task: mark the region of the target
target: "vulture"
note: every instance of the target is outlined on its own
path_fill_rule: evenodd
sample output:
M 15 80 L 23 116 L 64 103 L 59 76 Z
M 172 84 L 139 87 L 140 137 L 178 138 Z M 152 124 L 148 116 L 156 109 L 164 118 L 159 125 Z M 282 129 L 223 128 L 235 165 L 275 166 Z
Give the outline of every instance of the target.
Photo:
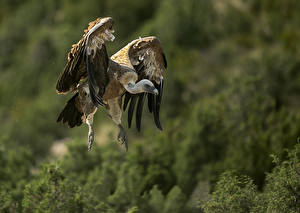
M 67 63 L 56 84 L 56 90 L 58 94 L 65 94 L 69 92 L 75 94 L 68 101 L 58 117 L 57 122 L 65 123 L 71 128 L 86 123 L 89 129 L 88 136 L 88 151 L 90 151 L 94 140 L 93 119 L 98 107 L 104 107 L 113 121 L 119 128 L 118 139 L 125 147 L 128 151 L 128 144 L 126 132 L 121 123 L 122 109 L 125 111 L 128 106 L 128 126 L 130 129 L 134 113 L 136 114 L 136 126 L 138 131 L 140 131 L 143 108 L 146 98 L 149 112 L 153 114 L 155 124 L 158 129 L 162 130 L 162 126 L 160 122 L 159 114 L 163 91 L 163 74 L 167 67 L 167 62 L 159 40 L 153 36 L 135 39 L 109 58 L 106 48 L 106 43 L 114 40 L 113 20 L 110 16 L 105 18 L 99 18 L 94 21 L 90 22 L 81 39 L 78 43 L 74 44 L 67 56 Z

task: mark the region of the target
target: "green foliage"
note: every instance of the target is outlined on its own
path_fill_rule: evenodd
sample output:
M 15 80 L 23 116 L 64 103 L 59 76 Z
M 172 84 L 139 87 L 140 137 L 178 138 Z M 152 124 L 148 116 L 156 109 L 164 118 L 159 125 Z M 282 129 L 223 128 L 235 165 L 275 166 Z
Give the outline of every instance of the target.
M 210 212 L 218 213 L 219 212 L 234 212 L 239 213 L 250 212 L 250 209 L 253 207 L 256 194 L 256 188 L 252 181 L 251 181 L 249 177 L 243 176 L 237 176 L 233 173 L 227 172 L 221 175 L 220 179 L 216 185 L 215 191 L 213 192 L 212 197 L 204 206 L 204 211 L 209 213 Z
M 300 75 L 299 26 L 300 2 L 296 0 L 237 0 L 233 1 L 205 0 L 127 0 L 93 0 L 81 1 L 77 0 L 13 1 L 3 0 L 0 9 L 0 67 L 1 71 L 0 84 L 0 212 L 150 212 L 299 212 L 299 144 L 293 149 L 300 134 Z M 68 97 L 55 95 L 55 82 L 66 61 L 66 55 L 72 44 L 79 40 L 88 22 L 103 16 L 114 17 L 116 40 L 106 46 L 110 55 L 132 40 L 140 36 L 156 35 L 161 41 L 168 61 L 168 69 L 165 74 L 165 88 L 161 113 L 164 128 L 163 132 L 156 131 L 151 115 L 145 109 L 141 133 L 136 135 L 134 129 L 129 130 L 129 151 L 125 153 L 116 141 L 116 134 L 103 133 L 109 120 L 105 118 L 103 110 L 99 109 L 95 122 L 96 142 L 91 152 L 87 152 L 86 139 L 87 126 L 82 126 L 71 130 L 54 122 Z M 68 140 L 67 152 L 59 159 L 48 150 Z M 276 156 L 276 165 L 269 155 Z
M 58 166 L 56 165 L 43 166 L 43 171 L 40 178 L 27 185 L 24 191 L 24 198 L 22 203 L 23 211 L 27 212 L 82 212 L 83 207 L 82 200 L 82 194 L 77 186 L 65 177 L 61 172 Z
M 23 148 L 8 149 L 6 145 L 9 141 L 5 138 L 1 138 L 0 143 L 0 210 L 4 212 L 15 212 L 21 210 L 21 204 L 23 197 L 23 191 L 26 183 L 33 177 L 31 169 L 35 163 L 34 159 L 30 150 Z
M 259 207 L 254 211 L 261 212 L 300 212 L 300 202 L 299 204 L 300 196 L 300 181 L 299 183 L 300 175 L 300 144 L 297 144 L 294 150 L 288 153 L 288 160 L 284 161 L 280 165 L 277 161 L 277 166 L 273 169 L 272 173 L 268 174 L 266 178 L 266 185 L 264 189 L 264 193 L 258 197 L 257 202 L 259 203 Z
M 185 212 L 185 203 L 186 199 L 184 194 L 183 194 L 178 186 L 174 186 L 170 191 L 167 196 L 166 195 L 165 202 L 163 212 L 167 213 L 168 212 Z
M 211 199 L 204 203 L 202 206 L 205 212 L 284 212 L 299 212 L 300 208 L 299 201 L 299 191 L 300 185 L 299 178 L 300 144 L 297 144 L 293 150 L 288 153 L 288 159 L 280 163 L 277 158 L 277 165 L 272 172 L 267 175 L 266 184 L 262 192 L 257 191 L 255 186 L 250 178 L 245 176 L 239 176 L 231 172 L 226 172 L 221 175 L 220 179 L 216 185 L 215 190 L 212 194 Z
M 1 187 L 0 190 L 0 197 L 1 195 L 0 202 L 0 208 L 1 212 L 16 212 L 20 209 L 18 207 L 19 203 L 15 201 L 17 200 L 15 199 L 14 199 L 9 191 L 3 187 Z

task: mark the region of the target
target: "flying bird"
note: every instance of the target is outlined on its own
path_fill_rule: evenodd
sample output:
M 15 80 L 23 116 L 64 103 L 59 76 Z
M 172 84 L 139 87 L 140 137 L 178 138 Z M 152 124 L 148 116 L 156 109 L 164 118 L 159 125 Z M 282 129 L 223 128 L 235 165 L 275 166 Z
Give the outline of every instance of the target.
M 83 123 L 87 124 L 89 128 L 88 137 L 88 149 L 90 152 L 94 140 L 93 119 L 98 107 L 103 107 L 107 110 L 110 117 L 119 128 L 118 141 L 125 145 L 126 150 L 128 150 L 128 142 L 126 132 L 121 123 L 122 109 L 125 111 L 128 105 L 128 127 L 131 127 L 134 111 L 136 106 L 136 127 L 139 132 L 141 128 L 141 121 L 144 103 L 147 97 L 149 113 L 153 113 L 154 121 L 158 129 L 162 130 L 162 126 L 160 122 L 159 114 L 162 97 L 164 80 L 163 75 L 167 67 L 167 62 L 159 40 L 153 36 L 137 39 L 129 43 L 110 58 L 109 57 L 106 48 L 106 43 L 114 40 L 113 20 L 110 16 L 105 18 L 99 18 L 94 21 L 89 23 L 88 29 L 84 30 L 84 34 L 79 42 L 73 45 L 67 57 L 67 63 L 56 84 L 56 90 L 58 94 L 65 94 L 69 92 L 75 93 L 58 116 L 57 122 L 67 123 L 69 127 L 79 126 Z

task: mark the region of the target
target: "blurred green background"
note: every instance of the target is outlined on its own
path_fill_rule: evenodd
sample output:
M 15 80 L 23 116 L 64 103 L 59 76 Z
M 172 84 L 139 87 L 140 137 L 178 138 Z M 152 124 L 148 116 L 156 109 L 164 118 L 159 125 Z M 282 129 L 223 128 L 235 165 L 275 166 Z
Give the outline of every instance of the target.
M 1 0 L 0 15 L 0 169 L 0 212 L 160 212 L 164 213 L 183 212 L 300 212 L 300 149 L 298 141 L 300 136 L 300 42 L 300 0 L 134 0 L 42 0 Z M 110 56 L 132 40 L 144 36 L 155 35 L 161 40 L 168 62 L 168 69 L 165 74 L 165 89 L 161 111 L 161 118 L 164 128 L 163 133 L 156 129 L 151 115 L 145 110 L 140 134 L 133 128 L 129 130 L 129 150 L 127 154 L 116 140 L 117 129 L 104 110 L 99 110 L 95 118 L 96 143 L 91 152 L 87 152 L 87 129 L 85 125 L 72 129 L 55 122 L 58 114 L 71 95 L 61 96 L 55 93 L 56 81 L 66 62 L 66 55 L 72 44 L 77 42 L 90 21 L 105 16 L 114 17 L 115 41 L 106 45 Z M 122 121 L 127 128 L 126 113 Z

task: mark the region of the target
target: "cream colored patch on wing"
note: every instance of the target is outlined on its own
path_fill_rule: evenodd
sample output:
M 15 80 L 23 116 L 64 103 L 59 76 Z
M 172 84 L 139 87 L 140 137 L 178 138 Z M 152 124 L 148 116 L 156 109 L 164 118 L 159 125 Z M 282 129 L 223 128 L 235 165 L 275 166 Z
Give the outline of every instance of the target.
M 128 51 L 130 47 L 131 46 L 127 45 L 112 56 L 111 57 L 112 60 L 120 64 L 123 64 L 129 67 L 133 68 L 132 64 L 131 63 L 128 55 Z
M 159 84 L 162 77 L 162 73 L 163 71 L 160 67 L 158 61 L 157 61 L 155 56 L 155 52 L 148 49 L 142 57 L 144 59 L 143 62 L 145 66 L 145 70 L 146 74 L 149 78 L 154 80 L 155 82 Z

